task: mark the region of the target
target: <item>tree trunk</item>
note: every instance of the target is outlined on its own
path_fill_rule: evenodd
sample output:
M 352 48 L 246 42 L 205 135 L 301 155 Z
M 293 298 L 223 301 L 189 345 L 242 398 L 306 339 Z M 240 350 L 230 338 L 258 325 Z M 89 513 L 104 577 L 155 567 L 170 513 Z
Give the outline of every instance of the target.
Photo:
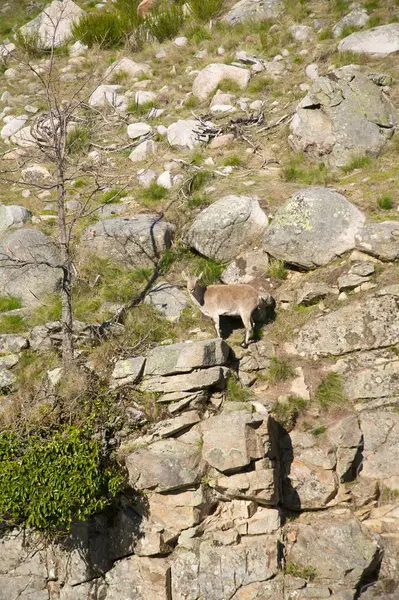
M 65 200 L 66 192 L 63 172 L 62 167 L 58 164 L 57 173 L 57 205 L 60 255 L 63 275 L 62 281 L 61 296 L 62 312 L 61 316 L 62 332 L 62 354 L 63 370 L 65 374 L 70 368 L 74 358 L 72 300 L 71 296 L 72 292 L 72 273 L 69 242 L 66 223 L 65 208 Z

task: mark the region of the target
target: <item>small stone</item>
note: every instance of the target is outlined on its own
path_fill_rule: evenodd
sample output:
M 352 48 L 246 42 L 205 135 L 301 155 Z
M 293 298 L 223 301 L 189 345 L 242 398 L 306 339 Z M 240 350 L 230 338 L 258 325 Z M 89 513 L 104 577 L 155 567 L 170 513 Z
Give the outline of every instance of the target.
M 157 144 L 152 140 L 148 140 L 143 142 L 133 149 L 133 150 L 129 156 L 129 159 L 133 162 L 139 162 L 145 160 L 150 156 L 156 154 L 157 148 Z
M 175 46 L 179 47 L 183 47 L 187 45 L 188 41 L 189 40 L 185 37 L 183 36 L 175 39 L 173 43 L 174 43 Z
M 147 135 L 152 132 L 152 128 L 149 124 L 143 123 L 135 123 L 128 125 L 127 130 L 128 136 L 132 139 L 140 138 L 141 137 Z
M 223 148 L 230 145 L 234 140 L 234 134 L 230 133 L 231 134 L 226 134 L 215 137 L 209 145 L 210 149 L 216 149 Z
M 307 76 L 308 77 L 312 80 L 314 81 L 318 78 L 319 74 L 318 70 L 318 66 L 316 63 L 312 63 L 306 66 L 305 72 Z

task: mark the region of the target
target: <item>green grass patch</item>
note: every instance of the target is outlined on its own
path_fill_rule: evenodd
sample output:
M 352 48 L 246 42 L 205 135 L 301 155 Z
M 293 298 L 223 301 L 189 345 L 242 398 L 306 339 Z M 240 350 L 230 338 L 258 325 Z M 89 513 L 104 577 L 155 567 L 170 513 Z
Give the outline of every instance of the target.
M 151 182 L 149 186 L 143 189 L 142 193 L 142 197 L 146 202 L 151 203 L 155 203 L 160 201 L 166 198 L 169 194 L 169 190 L 163 186 L 155 182 Z
M 133 114 L 138 117 L 141 117 L 146 116 L 155 105 L 154 101 L 149 101 L 142 104 L 138 104 L 137 102 L 133 101 L 133 102 L 129 103 L 127 110 L 128 115 L 129 114 Z M 130 154 L 131 150 L 129 150 Z
M 18 49 L 28 56 L 28 58 L 40 58 L 44 56 L 48 52 L 45 47 L 38 33 L 34 31 L 22 33 L 19 29 L 15 36 L 15 43 Z
M 3 314 L 0 318 L 0 334 L 6 333 L 10 334 L 14 334 L 19 333 L 26 331 L 27 327 L 24 318 L 20 315 L 7 314 Z
M 62 308 L 60 295 L 53 294 L 48 296 L 43 300 L 42 304 L 35 309 L 32 313 L 29 319 L 29 325 L 33 327 L 33 326 L 42 325 L 48 322 L 53 321 L 57 321 L 61 319 Z
M 321 435 L 325 433 L 327 429 L 328 428 L 324 425 L 317 427 L 312 429 L 310 432 L 312 435 L 316 437 Z
M 305 19 L 310 13 L 310 8 L 309 8 L 307 0 L 285 0 L 285 9 L 287 13 L 291 16 L 294 21 L 298 23 Z
M 284 567 L 284 573 L 291 576 L 300 578 L 311 582 L 316 578 L 317 574 L 315 567 L 311 566 L 306 566 L 291 562 L 287 562 Z
M 246 402 L 253 398 L 253 392 L 248 387 L 244 386 L 238 381 L 234 377 L 230 376 L 227 383 L 226 392 L 226 400 L 236 402 Z
M 344 25 L 342 28 L 339 36 L 341 39 L 346 37 L 360 30 L 362 28 L 352 25 Z
M 203 285 L 209 285 L 220 281 L 220 277 L 225 267 L 225 265 L 216 261 L 196 254 L 188 250 L 183 250 L 181 257 L 182 263 L 183 263 L 182 268 L 195 274 L 198 275 L 202 272 L 202 277 L 201 281 Z
M 318 386 L 315 393 L 315 401 L 323 408 L 328 408 L 334 406 L 343 404 L 347 399 L 344 393 L 344 388 L 341 374 L 334 372 L 329 372 L 323 380 Z
M 372 157 L 365 155 L 360 156 L 356 156 L 351 159 L 347 164 L 342 167 L 342 171 L 346 174 L 350 173 L 357 169 L 363 169 L 371 166 L 372 162 Z
M 223 11 L 225 7 L 225 0 L 189 0 L 188 4 L 190 11 L 194 17 L 203 22 L 207 22 L 219 16 Z
M 382 20 L 381 16 L 377 15 L 371 15 L 368 23 L 367 24 L 367 28 L 373 28 L 381 25 L 382 24 Z
M 236 81 L 229 79 L 224 79 L 218 84 L 218 88 L 221 92 L 226 93 L 238 94 L 242 92 L 242 88 L 240 86 Z M 213 91 L 212 94 L 213 96 Z
M 299 416 L 305 412 L 308 406 L 308 402 L 299 396 L 289 395 L 286 400 L 276 402 L 273 407 L 273 417 L 287 430 L 293 428 Z
M 2 312 L 6 312 L 14 310 L 21 308 L 22 304 L 20 300 L 18 298 L 11 296 L 0 296 L 0 313 Z
M 212 203 L 212 199 L 207 195 L 199 192 L 196 192 L 189 197 L 187 201 L 187 205 L 191 208 L 205 207 Z
M 283 280 L 287 279 L 288 275 L 288 270 L 285 265 L 284 261 L 276 259 L 271 259 L 267 270 L 267 274 L 271 277 L 278 279 Z
M 69 154 L 78 154 L 87 151 L 90 145 L 91 132 L 89 127 L 84 125 L 78 125 L 69 132 L 67 136 L 66 147 Z
M 260 75 L 251 79 L 247 87 L 246 92 L 255 94 L 257 93 L 266 92 L 274 82 L 272 78 L 264 75 Z
M 377 206 L 382 210 L 388 211 L 392 209 L 393 207 L 393 200 L 392 195 L 388 194 L 385 194 L 385 195 L 378 198 L 377 201 Z
M 101 198 L 101 203 L 104 204 L 111 204 L 120 202 L 120 200 L 128 195 L 128 192 L 124 189 L 118 188 L 114 188 L 104 193 Z
M 333 36 L 333 31 L 331 27 L 326 27 L 319 31 L 318 35 L 317 37 L 319 41 L 323 41 L 329 39 L 333 39 L 334 35 Z
M 184 13 L 182 4 L 174 3 L 170 5 L 166 2 L 162 2 L 148 14 L 145 20 L 145 24 L 151 35 L 161 43 L 169 39 L 176 37 L 184 22 Z
M 229 155 L 223 159 L 223 165 L 225 166 L 238 167 L 242 165 L 242 159 L 239 155 L 235 154 L 230 154 L 232 155 Z
M 103 49 L 116 48 L 120 47 L 125 41 L 127 32 L 125 28 L 126 23 L 113 12 L 95 11 L 85 15 L 77 22 L 72 26 L 72 34 L 75 40 L 79 40 L 90 47 L 98 45 Z
M 282 176 L 285 181 L 302 183 L 308 185 L 326 185 L 332 178 L 326 166 L 323 162 L 318 163 L 317 165 L 307 162 L 302 153 L 291 157 L 284 165 L 282 171 Z
M 186 37 L 194 42 L 194 43 L 199 44 L 204 41 L 208 41 L 212 39 L 212 35 L 210 30 L 201 24 L 194 23 L 190 23 L 185 29 L 185 33 Z
M 295 372 L 294 370 L 287 360 L 276 357 L 272 357 L 270 366 L 267 372 L 267 379 L 273 383 L 283 382 L 289 380 L 295 376 Z

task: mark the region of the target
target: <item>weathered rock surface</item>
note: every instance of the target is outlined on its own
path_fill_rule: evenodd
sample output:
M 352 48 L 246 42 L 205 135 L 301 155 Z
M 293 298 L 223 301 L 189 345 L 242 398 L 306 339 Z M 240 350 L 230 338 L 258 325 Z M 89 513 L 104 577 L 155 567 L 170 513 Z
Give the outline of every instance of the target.
M 169 596 L 168 589 L 168 575 L 170 568 L 168 559 L 164 558 L 155 558 L 132 556 L 117 563 L 113 569 L 106 576 L 106 586 L 104 599 L 107 600 L 138 600 L 142 598 L 146 598 L 146 600 L 168 600 Z
M 339 355 L 358 350 L 366 350 L 389 346 L 399 342 L 399 319 L 398 314 L 399 292 L 394 285 L 392 291 L 388 288 L 368 297 L 362 301 L 354 302 L 330 313 L 322 316 L 318 319 L 305 325 L 301 330 L 295 342 L 298 352 L 303 356 L 314 356 Z
M 140 379 L 144 370 L 145 358 L 143 357 L 131 358 L 118 360 L 112 374 L 113 384 L 116 388 L 122 385 L 133 383 L 131 384 L 137 383 Z
M 156 142 L 152 140 L 146 140 L 133 149 L 128 158 L 133 162 L 138 162 L 146 160 L 150 156 L 156 154 L 158 146 Z
M 399 490 L 399 414 L 395 413 L 389 413 L 382 411 L 378 411 L 370 413 L 365 413 L 360 416 L 360 425 L 364 438 L 363 459 L 359 475 L 362 479 L 375 479 L 381 482 L 385 487 L 395 490 Z
M 294 195 L 290 200 L 277 211 L 272 222 L 266 229 L 264 239 L 264 248 L 266 252 L 277 258 L 298 266 L 309 269 L 327 264 L 339 256 L 355 247 L 355 237 L 365 221 L 365 216 L 343 196 L 333 189 L 318 187 L 311 187 L 303 190 Z
M 341 51 L 349 51 L 359 53 L 363 53 L 371 55 L 388 55 L 399 51 L 399 23 L 392 23 L 385 25 L 379 26 L 368 30 L 354 33 L 346 37 L 339 43 L 338 48 Z
M 83 234 L 85 253 L 95 253 L 132 268 L 152 266 L 157 258 L 165 249 L 169 247 L 173 238 L 174 228 L 170 223 L 163 221 L 151 214 L 141 214 L 134 218 L 124 218 L 120 217 L 113 219 L 102 220 L 86 229 Z
M 216 202 L 201 212 L 188 231 L 186 238 L 186 243 L 206 257 L 225 262 L 233 259 L 247 246 L 255 243 L 260 239 L 266 228 L 268 221 L 267 217 L 260 207 L 257 199 L 249 196 L 228 196 Z
M 98 86 L 91 95 L 89 101 L 90 106 L 97 107 L 105 107 L 110 106 L 121 111 L 125 111 L 127 107 L 127 98 L 123 94 L 117 93 L 122 89 L 122 85 L 111 85 L 103 84 Z
M 18 598 L 22 600 L 48 600 L 47 579 L 48 575 L 45 560 L 43 553 L 37 552 L 34 546 L 30 547 L 25 545 L 24 534 L 15 530 L 0 538 L 0 597 L 5 599 Z
M 356 247 L 360 250 L 369 254 L 383 261 L 393 261 L 399 259 L 399 223 L 396 221 L 387 221 L 379 223 L 368 223 L 356 234 Z
M 19 229 L 8 234 L 0 240 L 0 287 L 2 295 L 10 295 L 21 299 L 24 304 L 31 307 L 37 306 L 45 295 L 56 291 L 61 280 L 61 270 L 56 268 L 59 263 L 58 251 L 51 239 L 36 229 Z
M 230 351 L 229 347 L 223 340 L 219 339 L 208 340 L 197 342 L 190 342 L 175 344 L 167 346 L 159 346 L 147 354 L 145 373 L 146 376 L 162 375 L 171 375 L 179 373 L 187 373 L 195 369 L 214 367 L 218 365 L 225 365 Z
M 256 279 L 256 278 L 264 276 L 267 271 L 269 264 L 269 260 L 267 255 L 262 249 L 246 252 L 239 256 L 231 263 L 226 267 L 221 276 L 221 281 L 226 284 L 245 283 L 250 283 Z
M 197 134 L 199 122 L 193 119 L 183 120 L 180 119 L 176 122 L 171 124 L 167 129 L 167 135 L 168 143 L 173 147 L 187 148 L 192 149 L 200 143 Z
M 277 18 L 282 11 L 284 6 L 282 0 L 241 0 L 235 4 L 224 18 L 228 22 L 232 24 L 254 18 L 260 20 Z
M 350 65 L 333 71 L 317 79 L 308 94 L 299 104 L 290 126 L 291 132 L 289 142 L 295 151 L 304 152 L 315 158 L 322 158 L 332 167 L 343 167 L 353 158 L 360 155 L 369 154 L 374 156 L 378 154 L 393 134 L 397 123 L 397 113 L 391 102 L 371 79 L 357 67 Z
M 164 376 L 154 376 L 145 378 L 141 385 L 143 391 L 168 393 L 172 392 L 193 391 L 214 387 L 224 387 L 227 377 L 227 369 L 222 367 L 213 367 L 206 369 L 201 369 L 195 370 L 187 374 L 183 374 Z
M 8 229 L 25 224 L 32 217 L 32 213 L 23 206 L 11 205 L 0 205 L 0 235 L 4 234 Z
M 23 35 L 28 35 L 37 34 L 44 48 L 49 48 L 53 45 L 56 47 L 60 46 L 70 38 L 73 24 L 78 22 L 82 16 L 86 14 L 80 7 L 71 0 L 55 0 L 50 4 L 34 19 L 22 27 L 20 30 Z
M 151 76 L 151 68 L 149 64 L 143 63 L 137 63 L 131 59 L 126 57 L 124 57 L 109 66 L 104 75 L 104 79 L 106 79 L 120 73 L 124 73 L 128 75 L 128 77 L 133 78 L 139 77 L 143 75 Z
M 179 288 L 165 281 L 160 281 L 151 288 L 145 299 L 145 303 L 151 304 L 167 319 L 173 322 L 179 319 L 183 310 L 189 305 L 187 298 Z
M 323 283 L 311 282 L 305 282 L 298 291 L 297 296 L 297 304 L 300 305 L 309 306 L 315 304 L 329 295 L 337 293 L 337 289 Z
M 366 9 L 358 7 L 353 9 L 350 13 L 346 15 L 333 27 L 333 31 L 334 37 L 339 37 L 341 34 L 345 27 L 358 27 L 360 28 L 364 26 L 369 22 L 370 18 Z
M 193 83 L 192 93 L 204 101 L 211 93 L 215 91 L 221 81 L 226 80 L 230 80 L 238 84 L 243 90 L 248 84 L 251 76 L 250 71 L 239 67 L 218 63 L 214 63 L 207 66 L 197 75 Z

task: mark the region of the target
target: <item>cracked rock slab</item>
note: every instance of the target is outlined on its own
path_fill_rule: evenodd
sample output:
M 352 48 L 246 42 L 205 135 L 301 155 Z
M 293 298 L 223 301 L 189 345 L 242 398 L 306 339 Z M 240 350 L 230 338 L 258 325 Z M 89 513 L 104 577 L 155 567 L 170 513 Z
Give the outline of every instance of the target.
M 388 55 L 399 51 L 399 23 L 393 23 L 373 28 L 365 31 L 355 32 L 341 40 L 338 46 L 338 51 L 348 51 L 372 55 Z
M 359 476 L 365 479 L 375 479 L 383 482 L 386 487 L 391 488 L 399 489 L 399 414 L 381 411 L 377 411 L 372 413 L 363 413 L 360 417 L 360 425 L 364 438 L 364 445 L 362 466 Z

